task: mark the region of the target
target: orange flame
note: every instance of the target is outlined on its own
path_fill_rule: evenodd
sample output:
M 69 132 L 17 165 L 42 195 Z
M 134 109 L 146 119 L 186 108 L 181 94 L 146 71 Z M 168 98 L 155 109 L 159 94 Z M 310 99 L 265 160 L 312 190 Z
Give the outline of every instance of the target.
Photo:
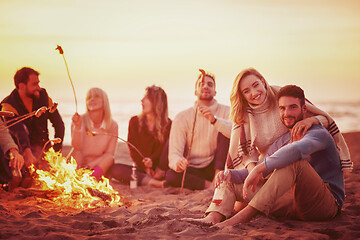
M 55 152 L 52 147 L 48 152 L 45 153 L 44 159 L 48 166 L 48 170 L 35 169 L 33 165 L 30 172 L 34 173 L 34 183 L 36 187 L 42 190 L 50 190 L 54 192 L 52 201 L 56 204 L 60 206 L 78 209 L 93 208 L 103 206 L 110 206 L 123 205 L 122 200 L 123 197 L 119 196 L 117 191 L 115 191 L 109 183 L 109 179 L 102 177 L 101 181 L 97 181 L 94 177 L 91 176 L 93 170 L 87 169 L 77 169 L 77 164 L 73 156 L 69 161 L 59 152 Z

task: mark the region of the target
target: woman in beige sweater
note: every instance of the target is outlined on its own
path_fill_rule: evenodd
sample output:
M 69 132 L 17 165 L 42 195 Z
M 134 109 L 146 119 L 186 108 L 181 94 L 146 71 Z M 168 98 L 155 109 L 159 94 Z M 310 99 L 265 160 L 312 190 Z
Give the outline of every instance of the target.
M 78 167 L 86 167 L 94 170 L 93 174 L 98 180 L 106 173 L 114 163 L 114 156 L 117 143 L 118 129 L 118 125 L 112 118 L 107 94 L 101 88 L 92 88 L 87 92 L 86 99 L 87 112 L 81 116 L 76 112 L 72 119 L 72 147 L 74 148 L 73 155 L 78 164 Z

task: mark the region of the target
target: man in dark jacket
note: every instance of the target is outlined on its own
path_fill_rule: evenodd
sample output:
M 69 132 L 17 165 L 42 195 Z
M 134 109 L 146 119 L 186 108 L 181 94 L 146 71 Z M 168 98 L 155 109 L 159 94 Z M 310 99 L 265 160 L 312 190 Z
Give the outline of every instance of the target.
M 47 123 L 49 119 L 55 129 L 55 137 L 63 140 L 65 128 L 63 121 L 57 109 L 53 112 L 46 111 L 39 117 L 34 116 L 10 127 L 10 131 L 15 141 L 18 145 L 20 150 L 23 154 L 26 167 L 36 162 L 43 148 L 49 139 L 49 135 Z M 15 89 L 1 102 L 1 110 L 13 112 L 16 115 L 13 117 L 21 116 L 37 110 L 41 107 L 50 107 L 54 104 L 44 88 L 40 88 L 39 83 L 39 73 L 33 69 L 28 67 L 24 67 L 18 70 L 14 76 Z M 54 150 L 59 151 L 63 147 L 61 143 L 54 145 Z M 10 120 L 12 118 L 6 118 L 6 120 Z

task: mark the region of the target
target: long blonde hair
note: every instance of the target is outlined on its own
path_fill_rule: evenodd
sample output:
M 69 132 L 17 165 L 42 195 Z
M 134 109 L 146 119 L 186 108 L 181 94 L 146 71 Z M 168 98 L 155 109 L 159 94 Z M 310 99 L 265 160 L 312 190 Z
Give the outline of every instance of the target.
M 114 121 L 112 118 L 108 97 L 105 91 L 99 88 L 93 88 L 89 89 L 86 95 L 86 100 L 87 100 L 92 96 L 96 95 L 100 97 L 102 99 L 103 103 L 103 121 L 105 124 L 105 130 L 110 130 L 111 127 Z M 88 107 L 86 107 L 86 112 L 84 115 L 84 121 L 86 129 L 90 129 L 91 123 L 91 119 L 90 119 Z
M 247 76 L 252 75 L 257 77 L 264 83 L 267 93 L 268 101 L 270 101 L 270 107 L 276 104 L 276 95 L 272 89 L 264 78 L 256 69 L 252 68 L 247 68 L 249 69 L 245 69 L 238 74 L 234 81 L 230 97 L 231 106 L 230 113 L 230 119 L 235 123 L 239 125 L 246 123 L 246 113 L 248 109 L 248 103 L 243 96 L 240 90 L 240 84 L 241 80 Z
M 164 90 L 160 87 L 153 85 L 151 86 L 150 86 L 145 89 L 147 98 L 149 99 L 152 105 L 152 111 L 155 117 L 155 124 L 154 129 L 153 131 L 155 135 L 155 139 L 162 143 L 165 139 L 165 137 L 167 126 L 169 122 L 168 115 L 168 108 L 167 95 Z M 146 118 L 144 114 L 140 113 L 138 116 L 140 121 L 139 120 L 139 124 L 140 130 L 146 121 Z

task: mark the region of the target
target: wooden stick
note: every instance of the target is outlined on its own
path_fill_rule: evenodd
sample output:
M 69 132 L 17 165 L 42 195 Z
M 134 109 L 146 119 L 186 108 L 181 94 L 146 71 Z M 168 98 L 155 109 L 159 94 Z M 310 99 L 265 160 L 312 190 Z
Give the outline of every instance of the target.
M 40 117 L 41 115 L 42 114 L 48 110 L 52 109 L 50 108 L 52 107 L 46 107 L 44 106 L 32 112 L 16 117 L 4 122 L 0 124 L 0 127 L 3 126 L 7 125 L 6 126 L 5 128 L 8 129 L 14 125 L 31 117 L 35 116 Z M 12 124 L 9 124 L 10 123 Z
M 69 70 L 64 54 L 64 52 L 61 46 L 59 45 L 56 46 L 58 47 L 54 50 L 58 50 L 60 55 L 64 56 L 63 57 L 63 58 L 66 68 L 68 76 L 69 79 L 71 84 L 74 96 L 76 108 L 76 114 L 78 111 L 78 107 L 76 94 L 72 79 L 71 78 Z
M 145 158 L 144 156 L 137 147 L 136 147 L 131 143 L 128 141 L 127 141 L 120 137 L 112 134 L 107 133 L 103 133 L 87 131 L 87 135 L 90 136 L 102 135 L 106 135 L 110 136 L 115 137 L 124 142 L 134 149 L 141 157 L 141 158 Z
M 188 160 L 189 159 L 192 146 L 193 142 L 195 126 L 196 122 L 198 108 L 198 104 L 196 104 L 195 115 L 192 129 L 192 133 L 191 140 L 190 142 L 188 151 L 186 156 L 186 160 Z M 181 184 L 180 193 L 182 193 L 184 185 L 185 178 L 187 167 L 186 167 L 183 173 L 182 180 Z
M 8 120 L 9 121 L 4 121 L 4 122 L 0 124 L 0 126 L 3 126 L 16 121 L 19 120 L 21 121 L 25 119 L 22 118 L 25 118 L 29 116 L 30 116 L 30 117 L 35 115 L 35 111 L 22 115 L 19 116 Z

